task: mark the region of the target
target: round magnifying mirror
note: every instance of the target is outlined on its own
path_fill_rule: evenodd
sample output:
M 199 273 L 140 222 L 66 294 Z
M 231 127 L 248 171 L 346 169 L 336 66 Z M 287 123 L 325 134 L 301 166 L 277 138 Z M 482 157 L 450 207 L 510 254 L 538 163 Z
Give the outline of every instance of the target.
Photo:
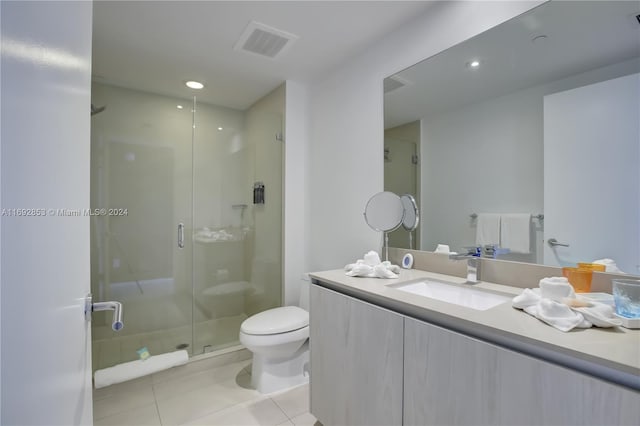
M 370 227 L 377 231 L 382 231 L 384 235 L 383 249 L 385 250 L 385 260 L 388 260 L 388 232 L 392 231 L 400 227 L 404 218 L 405 210 L 402 202 L 400 198 L 397 194 L 390 192 L 380 192 L 371 197 L 367 203 L 364 214 L 365 220 Z
M 405 210 L 402 200 L 397 194 L 390 192 L 381 192 L 372 196 L 367 203 L 364 214 L 367 224 L 373 229 L 377 231 L 388 232 L 395 230 L 402 224 L 404 218 Z
M 410 232 L 414 231 L 417 227 L 419 223 L 419 210 L 415 198 L 410 194 L 405 194 L 400 197 L 403 205 L 404 211 L 404 216 L 402 224 L 405 230 Z

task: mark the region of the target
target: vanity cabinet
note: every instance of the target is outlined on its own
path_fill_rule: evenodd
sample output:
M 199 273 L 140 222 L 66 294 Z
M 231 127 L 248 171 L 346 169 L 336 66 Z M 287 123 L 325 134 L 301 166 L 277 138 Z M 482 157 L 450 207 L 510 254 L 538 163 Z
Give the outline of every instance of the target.
M 325 425 L 400 425 L 402 421 L 403 359 L 403 316 L 390 311 L 316 285 L 311 285 L 310 325 L 311 401 L 311 412 Z
M 640 393 L 564 367 L 395 312 L 314 284 L 311 288 L 310 333 L 311 367 L 311 412 L 326 426 L 343 425 L 558 425 L 637 425 L 640 418 Z
M 404 424 L 411 425 L 637 425 L 640 418 L 639 394 L 578 372 L 411 318 L 405 318 L 404 359 Z

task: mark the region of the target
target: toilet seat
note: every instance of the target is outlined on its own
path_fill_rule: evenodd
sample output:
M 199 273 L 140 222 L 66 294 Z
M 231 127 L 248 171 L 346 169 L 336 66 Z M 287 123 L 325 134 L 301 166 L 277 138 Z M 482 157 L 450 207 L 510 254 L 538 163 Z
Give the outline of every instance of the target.
M 296 306 L 286 306 L 270 309 L 254 315 L 244 321 L 241 326 L 241 333 L 248 335 L 263 336 L 287 333 L 302 329 L 309 326 L 309 315 L 307 311 Z
M 291 347 L 298 347 L 304 343 L 309 336 L 309 327 L 307 326 L 296 330 L 284 333 L 269 335 L 260 335 L 248 334 L 241 331 L 239 334 L 239 340 L 244 346 L 253 350 L 253 352 L 260 352 L 264 349 L 273 350 L 280 345 L 291 345 Z M 291 352 L 291 350 L 283 347 L 286 352 Z

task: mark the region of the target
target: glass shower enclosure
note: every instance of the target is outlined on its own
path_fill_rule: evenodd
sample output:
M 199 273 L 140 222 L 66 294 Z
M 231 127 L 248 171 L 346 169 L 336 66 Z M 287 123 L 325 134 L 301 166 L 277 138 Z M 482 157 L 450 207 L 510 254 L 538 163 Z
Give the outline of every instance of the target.
M 277 89 L 245 111 L 176 98 L 103 84 L 93 83 L 91 100 L 96 109 L 107 107 L 92 116 L 91 143 L 91 209 L 99 213 L 91 217 L 92 293 L 95 301 L 115 300 L 123 303 L 124 329 L 118 332 L 111 330 L 109 313 L 97 313 L 92 322 L 93 370 L 137 359 L 139 349 L 146 347 L 152 356 L 184 348 L 193 356 L 238 345 L 240 323 L 251 314 L 282 304 L 282 145 L 281 138 L 284 109 L 284 87 Z M 264 203 L 254 199 L 254 186 L 263 186 Z

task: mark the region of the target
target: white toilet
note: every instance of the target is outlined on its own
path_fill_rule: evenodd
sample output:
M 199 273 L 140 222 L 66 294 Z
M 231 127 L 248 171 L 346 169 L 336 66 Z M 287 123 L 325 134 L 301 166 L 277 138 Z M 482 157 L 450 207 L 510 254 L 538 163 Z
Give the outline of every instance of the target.
M 240 342 L 253 353 L 251 380 L 252 386 L 261 393 L 271 393 L 306 383 L 309 379 L 309 351 L 308 347 L 309 327 L 309 311 L 296 306 L 286 306 L 263 311 L 248 318 L 242 323 L 239 335 Z M 301 282 L 301 305 L 307 307 L 309 303 L 304 303 L 308 296 L 308 282 Z

